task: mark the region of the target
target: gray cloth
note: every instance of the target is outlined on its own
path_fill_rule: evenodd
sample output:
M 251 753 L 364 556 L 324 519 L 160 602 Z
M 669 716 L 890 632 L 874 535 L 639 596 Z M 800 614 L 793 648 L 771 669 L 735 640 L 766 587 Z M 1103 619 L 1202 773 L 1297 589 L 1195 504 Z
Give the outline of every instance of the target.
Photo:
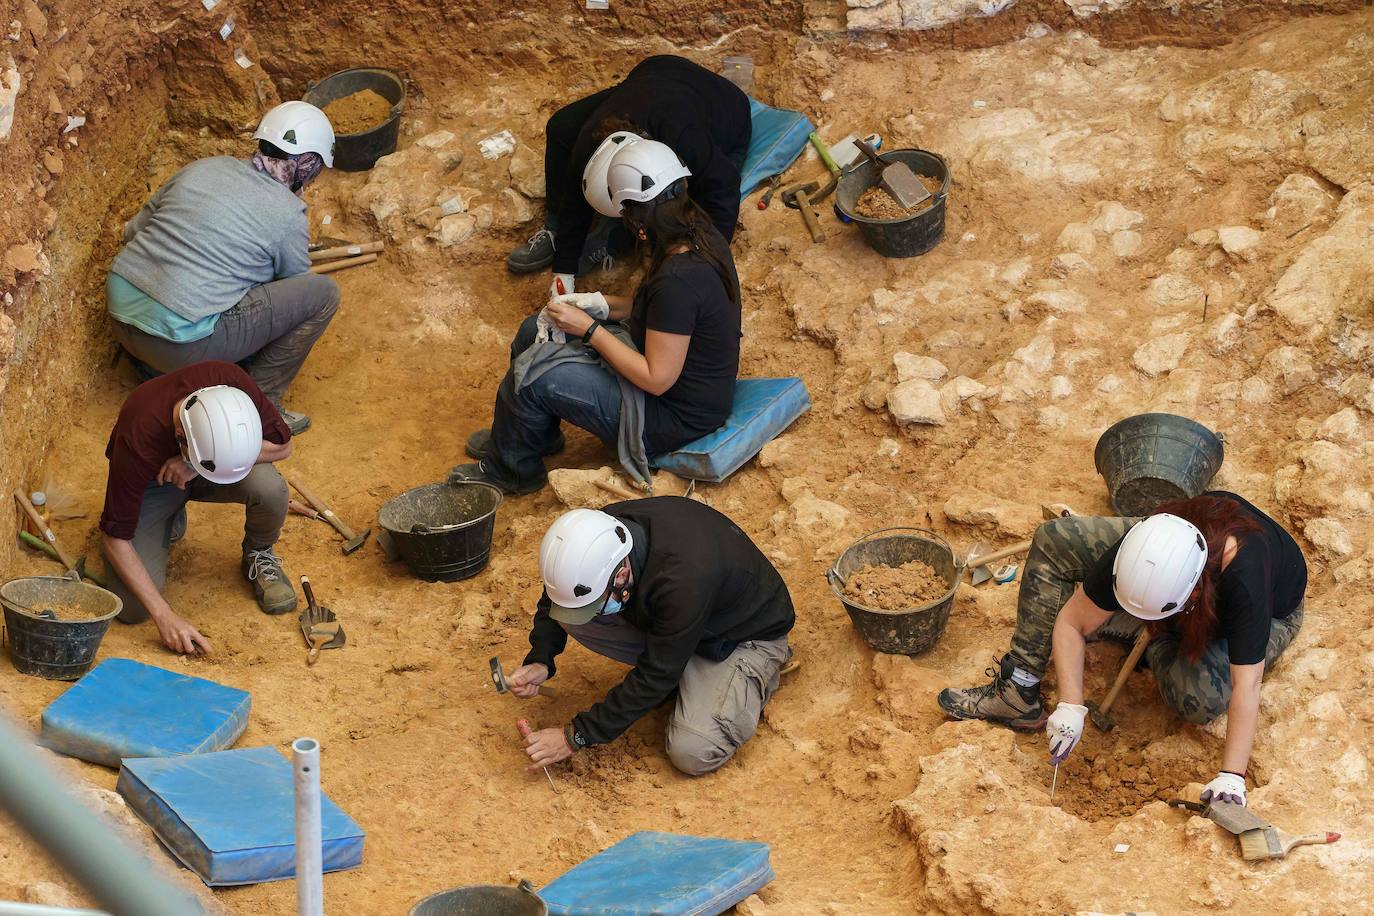
M 165 589 L 167 564 L 171 545 L 181 539 L 186 529 L 186 503 L 191 502 L 239 503 L 245 506 L 243 550 L 271 548 L 277 542 L 287 514 L 289 497 L 285 482 L 272 464 L 257 464 L 243 481 L 230 485 L 218 485 L 197 477 L 183 491 L 173 484 L 157 485 L 151 482 L 145 490 L 137 529 L 131 544 L 159 592 Z M 105 565 L 109 572 L 110 590 L 121 598 L 123 606 L 118 618 L 123 623 L 137 623 L 148 619 L 149 612 L 118 576 L 106 554 Z
M 169 341 L 117 320 L 111 322 L 114 337 L 130 354 L 163 374 L 210 359 L 241 363 L 266 396 L 278 406 L 315 344 L 333 318 L 340 300 L 338 286 L 332 278 L 309 273 L 251 288 L 234 307 L 220 315 L 210 336 L 186 343 Z
M 124 229 L 125 246 L 114 260 L 112 270 L 162 305 L 191 321 L 221 313 L 238 303 L 249 289 L 277 279 L 304 274 L 310 269 L 306 205 L 273 177 L 255 170 L 250 163 L 230 157 L 215 157 L 191 162 L 164 183 Z
M 694 776 L 711 772 L 724 765 L 755 732 L 762 710 L 778 687 L 781 669 L 792 656 L 786 636 L 775 640 L 743 642 L 724 661 L 716 662 L 695 654 L 689 661 L 679 682 L 677 701 L 665 734 L 666 751 L 672 764 L 681 772 Z M 570 636 L 592 652 L 632 666 L 644 647 L 644 634 L 617 614 L 578 625 L 561 624 Z
M 511 366 L 515 388 L 517 392 L 556 366 L 568 363 L 579 363 L 599 366 L 616 377 L 620 387 L 622 401 L 618 427 L 617 448 L 619 462 L 629 476 L 652 492 L 652 478 L 644 443 L 645 413 L 645 393 L 620 375 L 593 349 L 579 342 L 558 343 L 551 341 L 537 341 L 513 359 Z M 605 324 L 603 329 L 638 353 L 627 329 L 618 324 Z

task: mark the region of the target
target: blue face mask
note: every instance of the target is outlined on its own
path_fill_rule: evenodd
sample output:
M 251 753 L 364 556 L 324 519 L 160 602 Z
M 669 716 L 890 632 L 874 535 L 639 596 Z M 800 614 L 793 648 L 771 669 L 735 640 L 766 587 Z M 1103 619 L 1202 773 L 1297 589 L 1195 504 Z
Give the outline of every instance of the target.
M 607 600 L 603 608 L 600 612 L 600 616 L 607 616 L 620 613 L 623 608 L 623 603 L 615 597 L 611 595 Z

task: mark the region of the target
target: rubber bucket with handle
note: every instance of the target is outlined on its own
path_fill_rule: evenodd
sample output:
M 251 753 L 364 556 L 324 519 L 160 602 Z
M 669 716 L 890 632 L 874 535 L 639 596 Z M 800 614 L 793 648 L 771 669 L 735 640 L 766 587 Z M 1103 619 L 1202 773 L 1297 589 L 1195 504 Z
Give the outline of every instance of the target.
M 378 522 L 389 534 L 400 556 L 415 575 L 429 581 L 456 581 L 476 575 L 488 564 L 496 512 L 502 501 L 501 490 L 489 484 L 473 481 L 457 483 L 437 483 L 411 489 L 390 500 L 379 509 Z
M 383 123 L 364 131 L 352 134 L 336 134 L 334 167 L 343 171 L 362 171 L 371 169 L 378 159 L 395 151 L 397 146 L 400 116 L 404 108 L 405 86 L 400 76 L 393 71 L 377 68 L 354 68 L 334 73 L 308 88 L 302 100 L 323 109 L 329 103 L 369 88 L 393 104 L 389 116 Z
M 547 916 L 548 908 L 526 881 L 518 887 L 491 885 L 480 885 L 457 888 L 435 894 L 421 901 L 409 910 L 408 916 Z
M 122 599 L 107 590 L 86 582 L 79 582 L 63 577 L 41 576 L 11 580 L 0 587 L 0 601 L 4 610 L 5 634 L 13 664 L 23 674 L 58 680 L 77 680 L 92 667 L 100 644 L 112 620 L 122 609 Z M 65 619 L 60 615 L 73 613 L 83 616 Z
M 1107 429 L 1098 440 L 1094 455 L 1096 468 L 1105 480 L 1112 505 L 1118 515 L 1129 517 L 1148 515 L 1164 502 L 1196 496 L 1202 492 L 1224 462 L 1223 438 L 1197 422 L 1185 417 L 1164 413 L 1148 413 L 1125 418 Z
M 858 539 L 841 554 L 827 574 L 827 579 L 861 637 L 875 650 L 892 654 L 915 655 L 928 651 L 937 643 L 947 626 L 955 592 L 963 571 L 949 543 L 933 531 L 917 528 L 890 528 L 873 532 Z M 916 559 L 931 566 L 948 584 L 948 591 L 940 598 L 918 607 L 896 611 L 869 608 L 846 596 L 843 591 L 850 575 L 867 566 L 899 566 Z
M 900 149 L 880 153 L 885 163 L 905 163 L 916 173 L 939 180 L 941 185 L 929 207 L 912 215 L 891 219 L 876 219 L 859 215 L 854 209 L 860 196 L 879 181 L 879 169 L 873 162 L 866 160 L 842 173 L 835 192 L 835 205 L 840 213 L 858 226 L 863 237 L 878 254 L 891 258 L 913 257 L 929 252 L 944 235 L 946 204 L 952 176 L 942 157 L 928 151 L 913 149 Z

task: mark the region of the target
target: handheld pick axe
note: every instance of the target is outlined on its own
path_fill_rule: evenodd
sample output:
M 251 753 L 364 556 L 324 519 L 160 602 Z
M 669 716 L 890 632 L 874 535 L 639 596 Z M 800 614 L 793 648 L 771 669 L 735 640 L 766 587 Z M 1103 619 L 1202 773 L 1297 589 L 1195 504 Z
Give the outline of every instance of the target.
M 1115 728 L 1116 722 L 1108 715 L 1120 691 L 1142 655 L 1150 640 L 1150 634 L 1146 628 L 1142 627 L 1113 684 L 1100 705 L 1088 700 L 1085 704 L 1089 711 L 1089 717 L 1095 727 L 1104 732 L 1109 732 Z
M 322 517 L 337 531 L 344 540 L 341 551 L 346 555 L 352 554 L 363 546 L 370 532 L 370 527 L 356 535 L 323 501 L 319 499 L 296 477 L 283 475 L 292 488 L 296 490 L 310 505 Z
M 489 661 L 491 681 L 498 693 L 504 694 L 509 692 L 509 688 L 500 662 L 498 657 L 492 657 Z M 542 695 L 553 699 L 557 695 L 554 689 L 544 685 L 539 685 L 537 692 Z

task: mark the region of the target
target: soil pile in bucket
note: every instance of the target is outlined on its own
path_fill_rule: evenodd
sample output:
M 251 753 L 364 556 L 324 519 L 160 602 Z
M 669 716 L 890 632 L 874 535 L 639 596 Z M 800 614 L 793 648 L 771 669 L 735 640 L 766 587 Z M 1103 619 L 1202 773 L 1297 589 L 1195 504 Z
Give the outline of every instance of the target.
M 48 616 L 44 613 L 51 610 L 58 620 L 83 620 L 92 619 L 103 616 L 107 613 L 107 609 L 97 606 L 93 608 L 89 604 L 78 601 L 61 602 L 45 601 L 29 609 L 36 616 Z
M 850 577 L 844 588 L 844 595 L 863 606 L 877 610 L 902 611 L 920 607 L 943 597 L 949 588 L 948 583 L 929 565 L 918 560 L 913 560 L 899 566 L 873 565 L 863 567 Z
M 857 215 L 871 219 L 894 219 L 918 214 L 930 208 L 934 202 L 934 197 L 941 189 L 942 182 L 938 179 L 923 175 L 916 175 L 932 196 L 915 207 L 905 208 L 885 190 L 877 184 L 863 192 L 856 201 L 854 211 Z
M 392 103 L 378 93 L 370 89 L 364 89 L 328 103 L 323 109 L 336 133 L 345 135 L 360 133 L 382 125 L 390 116 Z

